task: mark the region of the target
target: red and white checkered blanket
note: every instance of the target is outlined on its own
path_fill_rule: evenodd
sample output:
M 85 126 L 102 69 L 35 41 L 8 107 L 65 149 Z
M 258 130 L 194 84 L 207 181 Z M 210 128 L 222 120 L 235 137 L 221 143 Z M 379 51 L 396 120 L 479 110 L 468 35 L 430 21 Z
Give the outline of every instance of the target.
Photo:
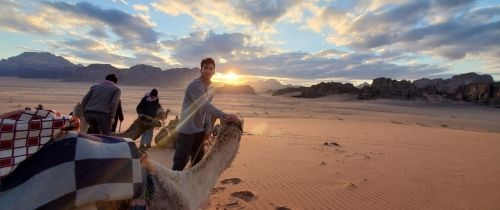
M 71 118 L 70 116 L 64 116 L 55 111 L 49 110 L 20 110 L 0 115 L 0 180 L 11 172 L 20 163 L 28 157 L 32 155 L 40 149 L 44 145 L 51 140 L 54 135 L 58 134 L 61 128 L 68 125 Z

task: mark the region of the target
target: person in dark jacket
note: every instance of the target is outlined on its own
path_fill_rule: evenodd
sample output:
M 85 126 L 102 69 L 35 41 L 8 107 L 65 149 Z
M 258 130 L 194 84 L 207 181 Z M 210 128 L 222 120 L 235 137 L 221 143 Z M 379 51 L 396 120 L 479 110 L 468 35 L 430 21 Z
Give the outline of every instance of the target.
M 110 74 L 106 76 L 105 80 L 97 84 L 92 86 L 89 91 L 82 100 L 82 105 L 84 112 L 86 120 L 89 126 L 89 134 L 97 134 L 110 135 L 112 126 L 113 125 L 116 113 L 121 94 L 121 90 L 116 84 L 118 80 L 115 74 Z
M 118 124 L 118 120 L 120 121 L 120 125 L 121 123 L 124 119 L 123 111 L 122 108 L 121 104 L 121 100 L 119 100 L 119 101 L 116 114 L 114 120 L 114 122 L 112 126 L 112 132 L 116 132 L 117 124 Z
M 157 112 L 161 107 L 158 97 L 158 93 L 157 89 L 154 89 L 150 91 L 152 92 L 146 94 L 141 100 L 136 109 L 137 113 L 141 116 L 142 115 L 146 115 L 152 117 L 156 117 Z M 153 136 L 153 128 L 150 129 L 143 134 L 141 138 L 140 147 L 138 147 L 142 150 L 146 150 L 150 148 L 151 148 L 151 144 Z

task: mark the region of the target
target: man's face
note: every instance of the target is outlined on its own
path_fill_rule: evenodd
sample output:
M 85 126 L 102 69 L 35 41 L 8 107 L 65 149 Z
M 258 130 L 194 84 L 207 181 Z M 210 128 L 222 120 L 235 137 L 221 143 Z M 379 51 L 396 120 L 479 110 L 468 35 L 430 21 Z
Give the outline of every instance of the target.
M 211 77 L 214 75 L 215 71 L 215 66 L 212 64 L 205 64 L 200 71 L 201 71 L 201 75 L 206 81 L 210 81 Z

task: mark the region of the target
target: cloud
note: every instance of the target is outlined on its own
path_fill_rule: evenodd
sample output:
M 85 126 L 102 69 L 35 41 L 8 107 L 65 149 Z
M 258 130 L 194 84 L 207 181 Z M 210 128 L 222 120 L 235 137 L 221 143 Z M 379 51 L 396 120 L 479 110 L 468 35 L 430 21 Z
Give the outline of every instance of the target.
M 36 49 L 31 47 L 23 46 L 16 46 L 16 47 L 25 51 L 34 52 L 43 52 L 43 50 Z
M 121 38 L 120 40 L 121 44 L 129 48 L 157 50 L 159 49 L 158 42 L 158 33 L 154 30 L 154 26 L 144 16 L 138 15 L 135 16 L 115 9 L 102 9 L 91 4 L 84 2 L 75 4 L 71 4 L 62 2 L 44 2 L 43 5 L 50 7 L 68 15 L 69 17 L 78 18 L 82 18 L 99 22 L 104 24 L 111 29 L 112 32 Z M 101 32 L 104 30 L 94 29 L 93 32 Z
M 193 18 L 195 23 L 193 27 L 215 28 L 222 24 L 224 27 L 232 27 L 246 25 L 246 26 L 251 24 L 251 22 L 242 17 L 235 9 L 233 5 L 228 1 L 220 1 L 202 0 L 198 1 L 194 0 L 187 0 L 183 1 L 177 0 L 160 0 L 152 4 L 152 7 L 159 11 L 163 12 L 168 15 L 174 16 L 178 16 L 182 14 L 186 14 Z
M 197 66 L 200 60 L 205 57 L 211 57 L 228 60 L 231 59 L 235 59 L 241 56 L 250 56 L 256 53 L 263 51 L 263 48 L 253 45 L 250 41 L 251 36 L 241 33 L 229 33 L 217 34 L 213 32 L 204 32 L 201 31 L 192 33 L 187 37 L 176 40 L 168 40 L 161 43 L 173 49 L 172 57 L 181 63 L 186 65 Z
M 237 1 L 235 8 L 241 11 L 242 16 L 248 19 L 254 24 L 258 26 L 265 23 L 271 24 L 281 17 L 287 13 L 288 9 L 295 5 L 299 1 L 287 0 L 246 0 L 242 1 Z
M 130 54 L 123 54 L 121 46 L 90 38 L 84 38 L 82 37 L 78 39 L 70 39 L 59 41 L 50 40 L 45 42 L 55 51 L 60 52 L 76 63 L 88 64 L 95 63 L 108 63 L 116 66 L 117 67 L 129 67 L 138 64 L 145 64 L 163 68 L 177 65 L 172 62 L 170 58 L 151 51 L 145 52 L 137 52 Z
M 145 13 L 149 12 L 149 9 L 148 5 L 136 4 L 134 4 L 133 7 L 136 11 L 143 12 L 147 12 Z
M 3 29 L 11 31 L 32 33 L 45 35 L 50 33 L 50 29 L 43 24 L 44 22 L 41 18 L 36 15 L 25 14 L 22 10 L 22 5 L 16 2 L 12 1 L 2 1 L 2 5 L 0 8 L 0 29 Z
M 193 18 L 195 22 L 194 27 L 213 28 L 221 26 L 232 28 L 243 26 L 255 26 L 261 29 L 265 29 L 269 31 L 274 31 L 273 24 L 302 2 L 301 0 L 255 0 L 233 1 L 220 1 L 202 0 L 198 1 L 190 0 L 183 1 L 177 0 L 159 0 L 151 5 L 156 9 L 169 15 L 176 16 L 183 14 L 187 14 Z
M 347 11 L 329 6 L 320 8 L 321 12 L 308 19 L 308 25 L 312 31 L 327 32 L 326 39 L 337 45 L 341 45 L 357 51 L 372 51 L 382 48 L 391 48 L 399 51 L 417 54 L 427 54 L 453 60 L 472 56 L 482 60 L 487 58 L 498 57 L 498 49 L 500 45 L 500 6 L 475 7 L 474 0 L 460 0 L 456 1 L 448 0 L 435 0 L 421 1 L 411 0 L 405 1 L 376 2 L 377 6 L 373 6 L 373 2 L 360 1 L 354 9 Z M 369 5 L 368 9 L 358 7 Z
M 111 0 L 116 3 L 120 3 L 126 5 L 128 5 L 128 2 L 125 0 Z
M 337 80 L 353 80 L 366 79 L 368 80 L 379 77 L 389 77 L 397 79 L 416 79 L 424 77 L 432 77 L 433 75 L 442 74 L 448 71 L 448 68 L 423 64 L 407 65 L 400 65 L 392 63 L 388 63 L 384 57 L 385 55 L 364 54 L 354 53 L 344 56 L 336 58 L 328 58 L 311 55 L 307 53 L 285 53 L 261 58 L 255 57 L 236 61 L 234 65 L 239 66 L 242 73 L 279 77 L 315 79 L 328 78 L 334 78 Z
M 70 59 L 78 63 L 108 63 L 119 66 L 124 65 L 124 61 L 128 59 L 128 57 L 119 55 L 118 51 L 119 47 L 110 43 L 108 43 L 93 39 L 80 37 L 79 39 L 74 38 L 60 41 L 56 40 L 44 40 L 45 44 L 52 48 L 51 51 L 64 52 L 60 54 L 70 55 Z
M 146 64 L 163 68 L 176 67 L 197 67 L 203 57 L 212 57 L 218 61 L 217 69 L 238 69 L 240 74 L 311 79 L 329 78 L 343 80 L 371 79 L 382 76 L 400 79 L 415 79 L 450 74 L 450 62 L 472 59 L 483 68 L 470 71 L 498 72 L 500 52 L 500 5 L 487 6 L 471 0 L 372 0 L 359 0 L 340 5 L 338 1 L 298 0 L 246 0 L 242 1 L 226 0 L 160 0 L 149 5 L 131 4 L 133 14 L 115 9 L 105 9 L 89 3 L 41 2 L 17 3 L 13 1 L 5 1 L 0 8 L 0 29 L 11 31 L 48 35 L 42 42 L 50 46 L 55 53 L 67 55 L 70 60 L 85 63 L 110 63 L 116 66 L 127 67 L 138 64 Z M 275 37 L 283 36 L 277 29 L 294 26 L 302 30 L 310 29 L 331 43 L 316 52 L 287 51 L 276 46 L 287 46 Z M 158 28 L 149 15 L 149 7 L 171 16 L 188 15 L 193 18 L 192 33 L 167 37 L 164 33 L 156 32 L 165 27 Z
M 214 32 L 200 32 L 191 33 L 188 37 L 175 40 L 167 40 L 162 43 L 172 49 L 172 58 L 181 63 L 190 67 L 197 67 L 201 59 L 205 57 L 211 57 L 217 60 L 225 60 L 226 62 L 217 64 L 217 69 L 223 70 L 228 69 L 236 69 L 241 74 L 275 77 L 286 77 L 308 79 L 335 78 L 344 80 L 367 79 L 384 76 L 400 79 L 417 79 L 423 77 L 429 77 L 433 75 L 446 73 L 449 69 L 446 67 L 422 64 L 414 64 L 406 65 L 397 63 L 411 58 L 413 56 L 398 51 L 382 50 L 376 53 L 372 52 L 347 52 L 334 49 L 326 50 L 315 53 L 295 52 L 277 52 L 251 42 L 251 35 L 240 33 L 226 33 L 218 34 Z

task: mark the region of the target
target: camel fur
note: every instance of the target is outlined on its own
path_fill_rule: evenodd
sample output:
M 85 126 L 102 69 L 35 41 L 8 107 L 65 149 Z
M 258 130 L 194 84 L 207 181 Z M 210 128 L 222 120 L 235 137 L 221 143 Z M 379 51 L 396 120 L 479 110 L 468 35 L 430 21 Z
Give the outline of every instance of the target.
M 211 149 L 198 164 L 184 171 L 174 171 L 161 165 L 155 161 L 146 159 L 141 164 L 145 166 L 147 173 L 151 175 L 154 187 L 154 192 L 149 209 L 157 210 L 195 210 L 200 209 L 207 200 L 211 191 L 222 173 L 229 167 L 238 152 L 240 142 L 242 134 L 243 120 L 239 123 L 225 123 L 219 128 L 217 137 Z M 92 203 L 77 209 L 92 209 Z

